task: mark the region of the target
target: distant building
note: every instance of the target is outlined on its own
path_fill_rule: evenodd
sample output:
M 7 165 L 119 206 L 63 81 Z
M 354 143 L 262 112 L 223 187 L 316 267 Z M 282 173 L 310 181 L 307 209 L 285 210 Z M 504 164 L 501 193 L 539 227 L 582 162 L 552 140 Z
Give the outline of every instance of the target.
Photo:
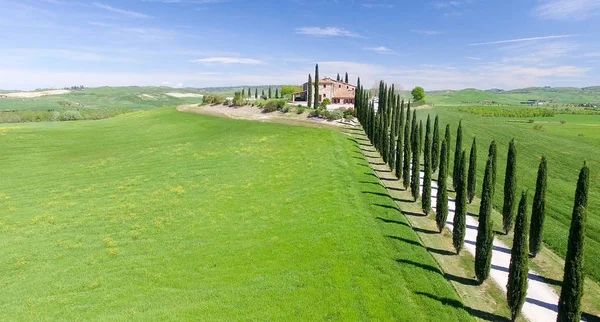
M 354 104 L 355 96 L 356 86 L 342 81 L 337 81 L 330 78 L 325 78 L 320 80 L 319 81 L 319 93 L 318 102 L 320 103 L 328 97 L 332 104 Z M 292 101 L 306 101 L 308 96 L 308 83 L 304 83 L 302 91 L 293 94 Z M 310 92 L 314 92 L 314 88 L 311 88 Z M 312 86 L 314 86 L 313 82 Z

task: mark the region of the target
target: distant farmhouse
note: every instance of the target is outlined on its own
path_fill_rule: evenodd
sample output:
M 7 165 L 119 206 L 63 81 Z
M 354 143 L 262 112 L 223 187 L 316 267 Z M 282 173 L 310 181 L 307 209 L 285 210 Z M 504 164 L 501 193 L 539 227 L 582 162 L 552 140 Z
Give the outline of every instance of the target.
M 319 93 L 318 102 L 320 103 L 328 97 L 332 104 L 354 104 L 355 96 L 356 86 L 342 81 L 337 81 L 327 77 L 326 78 L 319 80 Z M 303 90 L 293 94 L 292 101 L 307 101 L 308 95 L 308 82 L 303 84 Z M 314 92 L 314 88 L 310 88 L 310 93 Z

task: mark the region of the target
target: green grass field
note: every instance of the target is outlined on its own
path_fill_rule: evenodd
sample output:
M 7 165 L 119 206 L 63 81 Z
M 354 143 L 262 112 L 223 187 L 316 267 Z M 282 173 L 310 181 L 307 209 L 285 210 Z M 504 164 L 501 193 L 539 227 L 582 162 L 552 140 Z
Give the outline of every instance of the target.
M 563 107 L 570 104 L 591 103 L 600 104 L 600 87 L 590 87 L 582 89 L 576 88 L 529 88 L 507 91 L 488 91 L 469 89 L 454 91 L 440 91 L 429 93 L 426 98 L 426 103 L 439 106 L 477 105 L 485 101 L 489 102 L 493 101 L 499 104 L 504 105 L 527 106 L 519 103 L 531 100 L 543 100 L 548 102 L 552 101 L 548 106 L 552 106 Z
M 431 258 L 372 172 L 354 141 L 347 135 L 331 130 L 232 120 L 176 112 L 174 108 L 135 112 L 99 121 L 12 124 L 0 126 L 0 141 L 2 145 L 0 197 L 0 286 L 0 319 L 4 321 L 25 320 L 197 320 L 211 321 L 250 320 L 371 320 L 466 321 L 472 318 Z
M 518 150 L 517 181 L 518 189 L 529 189 L 529 202 L 532 202 L 540 156 L 545 155 L 548 159 L 548 175 L 547 212 L 544 241 L 549 247 L 562 256 L 566 254 L 567 244 L 575 189 L 579 171 L 585 159 L 590 168 L 590 184 L 588 214 L 587 218 L 585 270 L 595 281 L 600 281 L 600 216 L 600 172 L 600 115 L 557 115 L 553 117 L 534 118 L 535 123 L 519 123 L 511 122 L 519 119 L 492 117 L 482 117 L 468 113 L 458 112 L 456 108 L 446 107 L 438 107 L 428 112 L 439 114 L 443 132 L 446 123 L 450 123 L 452 131 L 452 155 L 454 155 L 454 147 L 458 122 L 462 119 L 464 132 L 463 140 L 463 148 L 469 152 L 473 136 L 477 137 L 478 147 L 478 196 L 481 192 L 481 183 L 490 142 L 494 139 L 498 142 L 498 170 L 494 205 L 496 209 L 502 209 L 504 178 L 508 145 L 511 138 L 515 138 Z M 496 218 L 497 230 L 501 228 L 501 218 Z M 426 117 L 427 111 L 420 111 L 419 117 Z M 561 119 L 567 122 L 560 125 Z

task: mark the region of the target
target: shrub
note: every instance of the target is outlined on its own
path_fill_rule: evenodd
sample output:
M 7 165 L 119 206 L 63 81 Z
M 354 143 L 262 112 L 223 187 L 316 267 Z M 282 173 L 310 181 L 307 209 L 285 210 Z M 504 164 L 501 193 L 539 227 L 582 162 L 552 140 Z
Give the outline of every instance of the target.
M 565 120 L 561 120 L 560 123 L 560 124 L 564 124 L 567 122 Z
M 338 110 L 335 110 L 330 112 L 326 111 L 326 113 L 325 117 L 328 121 L 332 121 L 342 119 L 344 116 L 342 111 Z
M 242 93 L 240 92 L 236 92 L 232 101 L 232 105 L 238 107 L 246 105 L 244 104 L 246 103 Z
M 532 128 L 536 131 L 545 131 L 545 130 L 542 125 L 536 125 Z
M 265 105 L 264 103 L 263 113 L 267 113 L 272 112 L 279 110 L 283 110 L 286 105 L 286 101 L 284 100 L 268 100 Z
M 80 120 L 83 119 L 83 118 L 80 112 L 76 110 L 68 110 L 64 112 L 61 117 L 61 120 L 66 121 Z
M 283 113 L 288 113 L 290 110 L 289 106 L 285 106 L 279 110 Z
M 269 98 L 265 95 L 262 95 L 261 98 L 261 99 L 265 101 Z
M 534 120 L 533 119 L 529 119 L 528 122 L 529 123 L 534 123 Z
M 326 106 L 331 104 L 331 102 L 329 98 L 325 98 L 319 105 L 320 108 L 325 108 L 328 107 Z
M 59 121 L 61 116 L 60 112 L 58 111 L 53 111 L 51 114 L 51 121 Z
M 203 104 L 214 104 L 214 105 L 218 104 L 222 104 L 224 103 L 226 99 L 223 96 L 215 94 L 208 94 L 203 97 Z
M 309 113 L 308 117 L 319 117 L 319 110 L 312 109 Z
M 305 110 L 305 108 L 301 106 L 298 106 L 296 109 L 296 114 L 303 114 Z
M 343 113 L 344 113 L 344 118 L 348 119 L 352 117 L 352 118 L 357 116 L 356 111 L 354 108 L 347 108 L 349 109 L 345 109 Z

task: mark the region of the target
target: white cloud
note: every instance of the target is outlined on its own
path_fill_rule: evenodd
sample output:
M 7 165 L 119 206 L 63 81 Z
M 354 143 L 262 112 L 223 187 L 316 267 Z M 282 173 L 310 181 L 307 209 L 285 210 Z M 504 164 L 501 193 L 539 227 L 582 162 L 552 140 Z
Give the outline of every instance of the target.
M 264 62 L 260 60 L 247 58 L 227 57 L 209 57 L 211 58 L 207 58 L 192 60 L 192 62 L 211 64 L 219 63 L 222 64 L 242 64 L 255 65 L 264 64 Z
M 473 60 L 481 60 L 481 59 L 480 57 L 468 56 L 463 57 L 466 59 Z
M 362 49 L 366 50 L 371 51 L 381 54 L 388 54 L 393 55 L 398 53 L 384 46 L 379 46 L 377 47 L 366 47 Z
M 95 1 L 92 5 L 98 8 L 102 9 L 115 13 L 134 18 L 151 18 L 151 17 L 145 14 L 133 11 L 126 10 L 113 7 L 102 3 L 96 2 Z
M 547 36 L 537 37 L 523 38 L 506 40 L 477 43 L 469 44 L 469 46 L 477 46 L 484 45 L 501 44 L 508 43 L 523 42 L 541 40 L 554 39 L 563 38 L 567 38 L 577 36 L 572 34 L 570 35 L 559 35 Z
M 440 1 L 438 2 L 434 2 L 432 5 L 437 9 L 451 8 L 460 6 L 462 2 L 458 1 Z
M 412 29 L 411 32 L 423 35 L 430 36 L 440 35 L 444 33 L 439 31 L 434 30 L 422 29 Z
M 389 9 L 394 8 L 394 5 L 392 4 L 385 4 L 367 3 L 363 3 L 362 6 L 369 9 L 385 8 Z
M 582 20 L 590 17 L 600 9 L 600 0 L 545 0 L 532 11 L 534 15 L 544 19 L 569 20 Z
M 361 37 L 357 34 L 342 28 L 334 27 L 327 27 L 323 28 L 319 27 L 302 27 L 300 28 L 296 28 L 295 30 L 297 34 L 301 34 L 322 37 L 334 36 L 355 37 Z

